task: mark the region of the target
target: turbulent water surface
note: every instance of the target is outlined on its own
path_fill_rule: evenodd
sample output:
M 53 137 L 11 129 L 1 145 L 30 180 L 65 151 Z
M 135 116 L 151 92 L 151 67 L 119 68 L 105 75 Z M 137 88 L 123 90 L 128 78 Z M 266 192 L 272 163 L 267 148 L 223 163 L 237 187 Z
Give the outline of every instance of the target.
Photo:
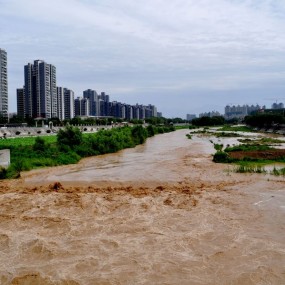
M 192 140 L 186 138 L 187 131 L 183 130 L 150 138 L 146 144 L 117 153 L 84 159 L 79 164 L 31 171 L 22 175 L 22 179 L 15 181 L 1 181 L 0 189 L 0 284 L 50 284 L 54 285 L 97 284 L 285 284 L 285 179 L 266 175 L 233 173 L 228 165 L 214 164 L 210 159 L 214 150 L 209 138 L 194 136 Z

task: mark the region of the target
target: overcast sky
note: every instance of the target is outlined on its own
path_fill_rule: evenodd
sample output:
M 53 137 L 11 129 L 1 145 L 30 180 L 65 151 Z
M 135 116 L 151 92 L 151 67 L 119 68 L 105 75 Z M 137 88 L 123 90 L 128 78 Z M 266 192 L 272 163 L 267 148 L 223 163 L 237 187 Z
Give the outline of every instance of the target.
M 275 102 L 285 102 L 285 0 L 118 0 L 0 0 L 0 47 L 8 52 L 9 112 L 16 112 L 16 88 L 22 87 L 24 82 L 24 65 L 37 59 L 41 59 L 57 67 L 57 85 L 73 89 L 77 97 L 82 95 L 82 91 L 90 88 L 99 92 L 104 91 L 110 95 L 111 100 L 126 103 L 154 104 L 167 117 L 180 117 L 185 118 L 187 113 L 196 114 L 203 112 L 216 110 L 223 113 L 226 104 L 257 104 L 269 106 Z

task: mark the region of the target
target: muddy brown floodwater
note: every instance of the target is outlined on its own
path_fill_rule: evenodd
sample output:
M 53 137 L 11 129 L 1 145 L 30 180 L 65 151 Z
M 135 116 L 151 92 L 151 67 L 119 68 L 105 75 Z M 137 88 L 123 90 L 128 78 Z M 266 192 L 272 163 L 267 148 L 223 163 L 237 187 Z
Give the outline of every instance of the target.
M 146 144 L 114 154 L 88 158 L 75 165 L 36 170 L 22 174 L 21 180 L 0 181 L 0 284 L 75 285 L 120 284 L 285 284 L 285 179 L 262 174 L 234 174 L 228 165 L 216 164 L 211 161 L 214 150 L 208 138 L 193 136 L 192 141 L 186 138 L 187 129 L 172 133 L 159 135 L 148 140 Z

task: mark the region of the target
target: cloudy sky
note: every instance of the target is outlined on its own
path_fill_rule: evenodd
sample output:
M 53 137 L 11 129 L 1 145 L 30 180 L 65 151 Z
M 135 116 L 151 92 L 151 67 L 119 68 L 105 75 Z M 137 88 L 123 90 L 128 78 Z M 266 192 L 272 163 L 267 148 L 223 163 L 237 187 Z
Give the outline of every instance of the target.
M 127 103 L 153 104 L 167 117 L 180 117 L 185 118 L 187 113 L 198 113 L 216 110 L 223 113 L 226 104 L 257 104 L 269 106 L 275 102 L 285 102 L 285 0 L 88 0 L 0 0 L 0 47 L 8 52 L 9 92 L 9 112 L 16 112 L 16 88 L 22 87 L 24 80 L 23 70 L 24 65 L 39 58 L 57 67 L 57 85 L 73 89 L 77 97 L 82 95 L 82 91 L 89 88 L 99 92 L 104 91 L 111 96 L 111 100 Z

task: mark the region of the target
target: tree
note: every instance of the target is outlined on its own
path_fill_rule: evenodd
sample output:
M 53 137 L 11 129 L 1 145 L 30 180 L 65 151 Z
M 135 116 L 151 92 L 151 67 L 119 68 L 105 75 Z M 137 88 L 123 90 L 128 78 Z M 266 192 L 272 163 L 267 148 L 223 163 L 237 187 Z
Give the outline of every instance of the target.
M 57 135 L 57 143 L 59 147 L 59 148 L 64 149 L 69 148 L 73 149 L 77 146 L 81 144 L 83 140 L 82 134 L 78 127 L 68 126 L 64 129 L 59 130 L 58 134 Z
M 35 142 L 33 146 L 33 149 L 34 151 L 43 152 L 46 150 L 46 146 L 45 141 L 44 139 L 40 137 L 36 137 Z

